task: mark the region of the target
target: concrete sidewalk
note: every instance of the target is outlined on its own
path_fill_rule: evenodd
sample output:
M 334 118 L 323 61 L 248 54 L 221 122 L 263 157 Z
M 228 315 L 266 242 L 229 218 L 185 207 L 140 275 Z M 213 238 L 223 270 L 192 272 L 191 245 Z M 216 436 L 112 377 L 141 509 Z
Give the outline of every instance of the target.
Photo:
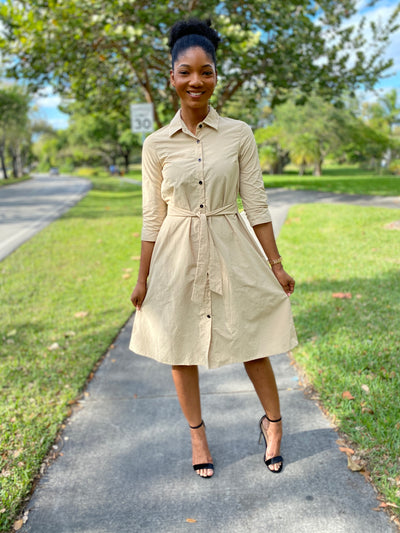
M 386 513 L 373 511 L 379 505 L 373 488 L 362 476 L 347 469 L 347 456 L 340 452 L 336 443 L 337 435 L 314 401 L 304 395 L 294 368 L 285 354 L 271 358 L 275 370 L 280 394 L 284 427 L 282 454 L 285 460 L 284 472 L 274 476 L 263 464 L 264 447 L 258 445 L 258 420 L 263 413 L 242 365 L 235 365 L 201 372 L 203 414 L 216 471 L 213 479 L 200 479 L 192 470 L 189 432 L 178 405 L 169 367 L 129 353 L 128 344 L 133 319 L 124 328 L 90 384 L 77 412 L 71 417 L 63 434 L 64 444 L 61 455 L 42 478 L 28 506 L 29 519 L 20 531 L 34 533 L 70 533 L 197 532 L 262 533 L 377 533 L 396 532 Z M 276 233 L 284 219 L 287 207 L 276 202 L 273 214 Z
M 306 398 L 298 384 L 298 378 L 286 355 L 272 357 L 280 392 L 285 433 L 282 450 L 285 461 L 284 472 L 278 475 L 271 474 L 263 464 L 263 447 L 258 445 L 258 420 L 263 412 L 241 364 L 201 373 L 203 412 L 216 470 L 213 479 L 201 479 L 192 471 L 189 433 L 176 399 L 169 367 L 129 353 L 127 348 L 132 320 L 124 328 L 90 385 L 80 410 L 71 417 L 65 430 L 62 454 L 43 477 L 29 505 L 29 519 L 21 531 L 35 533 L 81 533 L 182 532 L 191 530 L 200 532 L 347 533 L 379 533 L 396 531 L 386 514 L 372 510 L 379 505 L 373 489 L 362 476 L 347 469 L 347 456 L 340 452 L 336 443 L 337 435 L 314 402 Z

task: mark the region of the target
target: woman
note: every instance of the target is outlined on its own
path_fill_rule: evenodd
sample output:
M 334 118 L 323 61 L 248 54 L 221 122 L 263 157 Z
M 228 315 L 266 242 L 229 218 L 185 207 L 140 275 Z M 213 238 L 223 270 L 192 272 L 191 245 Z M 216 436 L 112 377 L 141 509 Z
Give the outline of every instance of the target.
M 134 352 L 170 364 L 179 402 L 191 431 L 193 467 L 201 477 L 212 477 L 214 469 L 202 419 L 198 375 L 198 364 L 211 368 L 237 362 L 243 362 L 265 412 L 260 421 L 260 429 L 266 444 L 264 460 L 270 472 L 277 473 L 282 470 L 283 460 L 279 454 L 282 432 L 279 399 L 274 375 L 268 356 L 288 351 L 297 344 L 288 297 L 293 291 L 295 282 L 285 271 L 275 241 L 254 138 L 250 128 L 243 122 L 219 116 L 209 103 L 217 82 L 215 53 L 219 40 L 218 34 L 206 23 L 194 19 L 176 23 L 171 30 L 169 44 L 172 56 L 171 83 L 180 99 L 181 107 L 169 125 L 151 134 L 145 141 L 143 149 L 143 222 L 141 259 L 137 284 L 130 299 L 137 310 L 130 347 Z M 247 217 L 268 259 L 269 264 L 238 213 L 236 201 L 240 193 Z

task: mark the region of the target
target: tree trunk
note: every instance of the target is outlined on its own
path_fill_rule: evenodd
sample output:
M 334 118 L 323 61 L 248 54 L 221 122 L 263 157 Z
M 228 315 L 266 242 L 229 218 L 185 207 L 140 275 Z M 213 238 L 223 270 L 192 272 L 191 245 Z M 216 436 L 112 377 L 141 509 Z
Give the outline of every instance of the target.
M 130 159 L 130 155 L 128 151 L 123 152 L 124 166 L 125 173 L 128 173 L 129 171 Z
M 4 149 L 4 144 L 3 142 L 0 146 L 0 154 L 1 166 L 3 173 L 4 179 L 8 179 L 7 170 L 6 170 L 4 154 L 5 150 Z
M 324 160 L 320 159 L 315 163 L 313 175 L 316 176 L 322 176 L 322 165 L 323 161 Z
M 306 166 L 304 161 L 300 164 L 299 169 L 299 175 L 302 176 L 304 175 Z
M 12 159 L 12 163 L 13 175 L 15 179 L 22 177 L 23 173 L 21 157 L 21 150 L 19 145 L 10 148 L 10 152 Z
M 13 176 L 16 180 L 19 177 L 18 172 L 17 164 L 17 160 L 16 155 L 14 151 L 11 151 L 12 165 L 12 170 Z

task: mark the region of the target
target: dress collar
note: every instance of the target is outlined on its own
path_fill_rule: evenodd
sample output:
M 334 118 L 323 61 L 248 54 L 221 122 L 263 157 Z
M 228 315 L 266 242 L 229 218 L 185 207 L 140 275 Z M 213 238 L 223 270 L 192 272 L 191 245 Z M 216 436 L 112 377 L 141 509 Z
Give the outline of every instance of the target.
M 181 110 L 178 110 L 174 117 L 169 125 L 169 137 L 173 136 L 177 132 L 187 128 L 182 119 L 180 114 Z M 211 106 L 210 107 L 209 111 L 202 123 L 213 128 L 213 129 L 218 130 L 219 116 L 216 110 Z

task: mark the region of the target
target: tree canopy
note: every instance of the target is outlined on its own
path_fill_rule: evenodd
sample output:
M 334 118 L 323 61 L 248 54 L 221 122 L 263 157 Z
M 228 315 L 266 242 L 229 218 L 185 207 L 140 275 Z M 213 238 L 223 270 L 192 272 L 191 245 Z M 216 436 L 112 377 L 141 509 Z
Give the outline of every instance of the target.
M 372 38 L 368 44 L 363 36 L 365 20 L 356 27 L 345 23 L 356 13 L 356 0 L 285 1 L 243 0 L 174 0 L 155 2 L 144 0 L 64 0 L 60 3 L 56 0 L 8 0 L 0 6 L 0 19 L 4 28 L 0 45 L 9 59 L 8 74 L 29 80 L 32 87 L 38 88 L 50 83 L 62 95 L 83 102 L 89 112 L 95 109 L 111 109 L 126 113 L 130 101 L 144 101 L 155 103 L 155 116 L 158 127 L 168 119 L 179 104 L 169 84 L 170 61 L 167 46 L 167 30 L 177 20 L 186 16 L 211 17 L 216 28 L 223 36 L 218 55 L 219 82 L 214 104 L 219 112 L 242 91 L 249 105 L 267 91 L 271 106 L 283 102 L 288 91 L 295 89 L 306 95 L 313 92 L 332 100 L 339 98 L 343 91 L 353 90 L 361 85 L 370 88 L 391 65 L 391 61 L 383 59 L 383 52 L 391 33 L 397 29 L 399 6 L 384 24 L 371 23 Z

